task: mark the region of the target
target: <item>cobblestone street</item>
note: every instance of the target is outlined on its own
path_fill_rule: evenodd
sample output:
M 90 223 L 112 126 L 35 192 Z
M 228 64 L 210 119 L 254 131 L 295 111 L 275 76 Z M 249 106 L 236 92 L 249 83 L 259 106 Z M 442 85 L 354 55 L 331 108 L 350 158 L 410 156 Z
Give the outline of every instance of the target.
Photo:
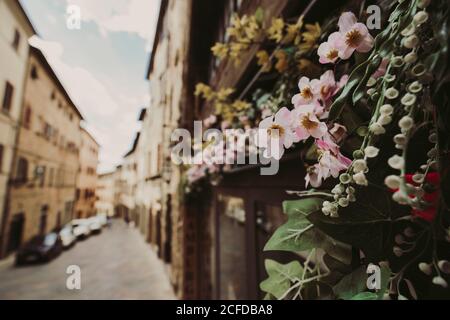
M 111 229 L 105 228 L 100 235 L 94 235 L 84 241 L 80 241 L 73 247 L 48 264 L 15 268 L 12 257 L 0 263 L 0 299 L 175 299 L 174 295 L 164 266 L 140 235 L 137 230 L 129 228 L 121 221 L 114 221 Z M 81 269 L 81 290 L 70 290 L 66 288 L 67 275 L 66 270 L 69 265 L 78 265 Z

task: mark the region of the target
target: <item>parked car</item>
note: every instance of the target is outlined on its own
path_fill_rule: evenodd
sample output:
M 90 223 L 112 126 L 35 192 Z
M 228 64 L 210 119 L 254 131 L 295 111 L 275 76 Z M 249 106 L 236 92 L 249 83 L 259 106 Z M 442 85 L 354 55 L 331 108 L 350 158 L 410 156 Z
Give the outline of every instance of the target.
M 102 229 L 102 225 L 98 217 L 92 217 L 88 219 L 88 224 L 90 229 L 92 233 L 96 234 L 100 233 Z
M 63 251 L 63 246 L 62 241 L 58 233 L 53 232 L 46 235 L 39 235 L 34 237 L 25 244 L 20 248 L 16 255 L 16 265 L 21 265 L 29 263 L 40 262 L 48 262 L 59 255 Z
M 72 225 L 68 224 L 69 225 L 64 226 L 59 233 L 60 236 L 62 241 L 63 246 L 65 249 L 70 247 L 75 244 L 77 238 L 73 231 L 73 229 Z
M 71 222 L 71 224 L 73 228 L 73 232 L 75 236 L 79 239 L 83 239 L 87 237 L 91 234 L 91 229 L 90 229 L 88 221 L 85 219 L 76 219 Z
M 106 214 L 101 214 L 97 215 L 97 218 L 102 226 L 103 227 L 105 227 L 107 224 L 108 223 L 107 216 Z

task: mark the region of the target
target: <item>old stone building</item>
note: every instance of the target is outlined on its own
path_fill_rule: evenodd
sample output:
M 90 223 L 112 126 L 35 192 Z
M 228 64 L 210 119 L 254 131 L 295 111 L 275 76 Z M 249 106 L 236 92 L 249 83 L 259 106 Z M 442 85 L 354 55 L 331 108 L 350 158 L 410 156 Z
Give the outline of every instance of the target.
M 195 99 L 193 94 L 196 82 L 202 80 L 207 75 L 208 65 L 207 60 L 215 31 L 209 27 L 218 16 L 219 9 L 214 2 L 190 0 L 182 1 L 162 0 L 154 43 L 148 70 L 151 100 L 146 112 L 141 114 L 142 127 L 140 141 L 138 147 L 138 193 L 143 201 L 138 203 L 140 215 L 141 227 L 147 238 L 157 249 L 161 259 L 170 265 L 170 274 L 173 285 L 179 297 L 188 299 L 209 297 L 209 283 L 200 284 L 200 278 L 204 277 L 200 265 L 204 265 L 201 257 L 204 253 L 198 237 L 198 230 L 205 227 L 200 224 L 199 211 L 186 209 L 180 192 L 182 167 L 171 162 L 172 132 L 180 127 L 193 133 L 193 127 Z
M 80 123 L 83 118 L 49 64 L 43 54 L 38 48 L 31 47 L 30 52 L 24 97 L 23 111 L 21 116 L 19 134 L 10 182 L 10 203 L 6 219 L 6 231 L 4 235 L 4 251 L 9 252 L 14 251 L 23 242 L 40 233 L 45 233 L 66 223 L 72 219 L 75 200 L 77 176 L 80 167 L 79 158 L 81 143 L 81 136 Z
M 156 34 L 148 71 L 148 78 L 150 82 L 150 104 L 142 123 L 142 142 L 144 150 L 141 151 L 144 172 L 146 181 L 145 187 L 150 199 L 149 207 L 142 211 L 149 214 L 149 239 L 157 249 L 160 257 L 166 262 L 171 262 L 171 278 L 178 292 L 182 291 L 183 282 L 182 271 L 184 262 L 182 258 L 183 250 L 178 241 L 173 241 L 173 237 L 181 236 L 182 232 L 177 226 L 182 227 L 182 217 L 176 213 L 180 212 L 172 204 L 178 205 L 176 195 L 180 177 L 177 170 L 171 170 L 169 157 L 170 137 L 171 131 L 178 127 L 178 122 L 180 115 L 181 102 L 184 98 L 185 90 L 183 79 L 186 73 L 185 69 L 189 46 L 190 19 L 192 1 L 170 1 L 162 0 Z
M 108 172 L 110 173 L 99 174 L 98 177 L 96 189 L 96 199 L 95 206 L 97 214 L 105 214 L 110 217 L 114 217 L 114 195 L 115 191 L 114 190 L 115 172 Z
M 79 157 L 80 161 L 80 166 L 77 178 L 77 182 L 75 213 L 77 218 L 84 218 L 92 216 L 96 214 L 95 204 L 96 200 L 97 172 L 99 149 L 99 145 L 89 132 L 83 128 L 81 130 L 81 144 Z
M 121 204 L 126 208 L 127 212 L 126 218 L 129 222 L 133 222 L 135 225 L 139 224 L 139 217 L 137 214 L 136 201 L 137 179 L 137 157 L 136 149 L 139 142 L 140 137 L 140 133 L 137 133 L 135 138 L 131 149 L 125 155 L 123 159 L 122 166 L 122 178 L 124 182 L 123 191 L 121 198 Z
M 27 39 L 36 33 L 19 2 L 15 0 L 0 0 L 0 57 L 0 129 L 0 236 L 5 229 L 5 211 L 7 211 L 8 185 L 8 179 L 11 172 L 14 154 L 14 148 L 17 138 L 19 120 L 21 116 L 23 101 L 23 93 L 25 85 L 25 77 L 27 73 L 29 45 Z

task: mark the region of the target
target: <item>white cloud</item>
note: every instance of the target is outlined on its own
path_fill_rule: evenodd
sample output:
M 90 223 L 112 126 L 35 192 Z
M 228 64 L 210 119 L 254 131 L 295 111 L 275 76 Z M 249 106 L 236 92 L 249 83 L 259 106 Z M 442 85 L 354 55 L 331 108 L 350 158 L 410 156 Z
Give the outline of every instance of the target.
M 45 41 L 35 36 L 30 39 L 30 44 L 40 49 L 44 54 L 55 72 L 73 100 L 87 120 L 84 126 L 94 137 L 101 146 L 100 159 L 101 163 L 99 171 L 103 172 L 113 169 L 120 161 L 132 142 L 133 137 L 139 128 L 137 120 L 139 108 L 149 103 L 147 94 L 137 98 L 131 94 L 122 93 L 118 94 L 119 90 L 109 87 L 90 72 L 82 67 L 69 65 L 63 61 L 64 48 L 59 42 Z
M 69 4 L 74 4 L 79 6 L 81 10 L 81 17 L 83 21 L 91 21 L 97 24 L 103 36 L 109 32 L 125 32 L 134 33 L 138 35 L 149 43 L 152 42 L 156 26 L 156 22 L 159 10 L 160 0 L 65 0 Z

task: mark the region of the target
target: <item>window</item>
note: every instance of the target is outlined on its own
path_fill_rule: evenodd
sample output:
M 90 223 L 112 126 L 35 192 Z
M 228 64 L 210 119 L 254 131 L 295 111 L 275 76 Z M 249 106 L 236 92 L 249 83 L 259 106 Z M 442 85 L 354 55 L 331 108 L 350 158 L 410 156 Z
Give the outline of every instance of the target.
M 45 185 L 46 172 L 46 168 L 47 167 L 43 166 L 42 167 L 41 173 L 39 179 L 40 177 L 40 186 L 42 189 Z
M 45 205 L 41 207 L 40 221 L 39 226 L 39 234 L 43 234 L 42 235 L 46 233 L 47 221 L 48 210 L 48 206 L 46 205 Z
M 158 144 L 157 163 L 157 169 L 158 175 L 161 172 L 162 168 L 163 160 L 162 145 L 160 144 Z
M 30 129 L 31 123 L 31 114 L 32 112 L 30 107 L 28 106 L 25 111 L 24 118 L 24 127 L 28 129 Z
M 54 168 L 50 168 L 49 171 L 48 183 L 49 187 L 52 187 L 53 186 L 54 174 Z
M 14 89 L 13 85 L 10 82 L 6 81 L 6 82 L 3 101 L 2 108 L 4 111 L 9 112 L 11 108 L 12 101 Z
M 48 140 L 50 140 L 52 138 L 54 130 L 53 129 L 48 123 L 45 123 L 44 126 L 44 137 Z
M 28 178 L 28 161 L 24 158 L 20 157 L 18 161 L 17 171 L 17 175 L 16 177 L 18 182 L 22 182 L 23 183 L 27 182 Z
M 34 65 L 32 65 L 30 73 L 30 77 L 34 80 L 38 79 L 38 74 L 37 67 Z
M 0 174 L 3 170 L 2 171 L 3 166 L 3 153 L 4 149 L 3 145 L 0 144 Z
M 12 43 L 13 48 L 17 51 L 18 51 L 20 43 L 21 37 L 20 32 L 16 29 L 15 29 L 13 42 Z
M 56 96 L 56 94 L 54 90 L 53 90 L 51 94 L 51 99 L 52 101 L 55 100 Z

